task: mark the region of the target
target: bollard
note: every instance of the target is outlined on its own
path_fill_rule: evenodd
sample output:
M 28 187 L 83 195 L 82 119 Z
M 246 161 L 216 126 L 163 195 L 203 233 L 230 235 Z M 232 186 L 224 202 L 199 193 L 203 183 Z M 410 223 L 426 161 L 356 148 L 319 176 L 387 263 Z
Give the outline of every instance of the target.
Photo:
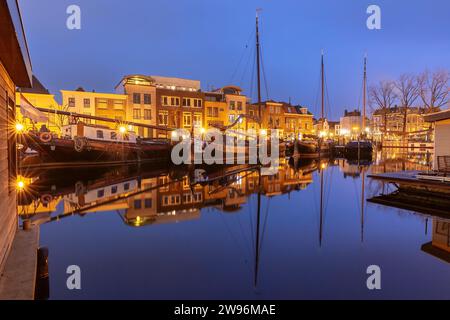
M 24 220 L 23 223 L 23 230 L 26 231 L 30 230 L 32 228 L 32 224 L 30 220 L 28 219 L 26 220 Z

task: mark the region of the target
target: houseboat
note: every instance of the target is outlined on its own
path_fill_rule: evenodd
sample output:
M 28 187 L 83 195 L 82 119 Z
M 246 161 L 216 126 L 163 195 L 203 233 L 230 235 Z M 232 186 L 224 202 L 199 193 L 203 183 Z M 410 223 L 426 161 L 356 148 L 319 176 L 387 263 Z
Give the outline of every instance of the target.
M 122 126 L 116 130 L 105 126 L 86 124 L 82 122 L 71 124 L 62 127 L 62 133 L 60 137 L 53 133 L 45 130 L 35 131 L 30 131 L 24 135 L 24 139 L 25 149 L 29 148 L 38 152 L 40 161 L 46 163 L 89 162 L 122 162 L 167 159 L 170 155 L 170 142 L 162 140 L 153 140 L 143 139 L 139 137 L 133 132 Z

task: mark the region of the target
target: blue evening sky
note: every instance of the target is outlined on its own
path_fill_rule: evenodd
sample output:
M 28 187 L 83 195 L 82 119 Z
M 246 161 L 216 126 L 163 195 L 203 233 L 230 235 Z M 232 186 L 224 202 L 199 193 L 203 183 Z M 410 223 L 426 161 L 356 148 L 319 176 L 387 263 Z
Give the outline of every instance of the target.
M 19 0 L 21 8 L 33 66 L 33 71 L 52 92 L 58 94 L 60 89 L 74 89 L 80 85 L 89 90 L 112 92 L 123 75 L 136 73 L 190 78 L 201 80 L 203 89 L 231 84 L 242 85 L 246 94 L 255 98 L 255 81 L 251 81 L 253 68 L 255 8 L 261 8 L 261 36 L 263 59 L 269 98 L 286 101 L 291 97 L 292 102 L 308 106 L 316 114 L 319 110 L 319 77 L 321 48 L 325 51 L 330 116 L 335 119 L 347 108 L 357 108 L 361 95 L 363 54 L 367 51 L 369 59 L 368 72 L 369 84 L 384 79 L 395 78 L 404 72 L 417 73 L 425 69 L 450 68 L 450 2 L 446 0 L 316 0 L 312 1 L 292 0 L 225 0 L 125 0 Z M 366 28 L 366 9 L 371 4 L 380 5 L 382 12 L 382 30 L 372 32 Z M 67 30 L 66 25 L 66 9 L 71 3 L 81 6 L 82 30 Z M 267 92 L 263 86 L 263 99 Z

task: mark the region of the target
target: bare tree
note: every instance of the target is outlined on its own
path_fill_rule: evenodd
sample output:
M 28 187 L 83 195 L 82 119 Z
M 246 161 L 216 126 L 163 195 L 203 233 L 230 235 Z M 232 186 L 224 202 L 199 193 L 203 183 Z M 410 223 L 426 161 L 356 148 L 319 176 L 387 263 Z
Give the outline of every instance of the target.
M 418 78 L 418 82 L 420 90 L 420 97 L 426 109 L 426 112 L 433 112 L 437 111 L 442 107 L 449 103 L 448 86 L 450 75 L 447 70 L 438 70 L 432 73 L 427 71 L 423 72 Z
M 382 132 L 386 134 L 387 128 L 387 116 L 391 108 L 395 103 L 398 97 L 395 91 L 395 86 L 394 82 L 390 81 L 380 81 L 377 85 L 369 86 L 369 100 L 371 107 L 378 111 L 384 117 L 382 122 L 383 128 Z
M 411 107 L 420 95 L 420 87 L 416 76 L 409 74 L 404 74 L 399 77 L 398 81 L 395 82 L 395 86 L 398 92 L 398 95 L 402 109 L 403 115 L 403 135 L 406 136 L 407 122 L 407 117 L 409 108 Z

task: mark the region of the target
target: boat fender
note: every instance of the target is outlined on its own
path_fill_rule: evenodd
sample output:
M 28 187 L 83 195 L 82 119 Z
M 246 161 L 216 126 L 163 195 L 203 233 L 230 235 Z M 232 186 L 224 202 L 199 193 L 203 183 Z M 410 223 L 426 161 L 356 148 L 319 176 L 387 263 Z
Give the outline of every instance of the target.
M 52 135 L 48 132 L 43 132 L 41 133 L 40 133 L 39 137 L 42 142 L 47 143 L 51 141 L 52 139 Z
M 75 151 L 80 152 L 82 152 L 84 149 L 86 145 L 86 142 L 84 138 L 82 137 L 77 136 L 75 137 L 74 138 L 74 147 Z
M 41 196 L 41 200 L 42 204 L 47 205 L 52 201 L 53 197 L 49 194 L 45 194 Z

